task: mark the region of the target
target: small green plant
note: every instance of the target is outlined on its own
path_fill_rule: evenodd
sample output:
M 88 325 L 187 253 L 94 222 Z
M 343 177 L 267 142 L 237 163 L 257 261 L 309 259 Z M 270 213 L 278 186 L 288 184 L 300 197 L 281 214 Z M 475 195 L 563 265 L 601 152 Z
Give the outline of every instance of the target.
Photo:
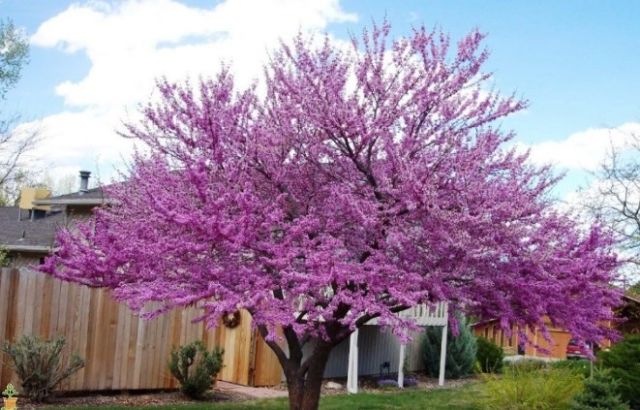
M 605 370 L 600 370 L 595 372 L 592 378 L 585 379 L 583 392 L 577 395 L 571 407 L 572 410 L 628 410 L 629 406 L 625 404 L 617 393 L 619 383 L 616 379 L 612 378 L 609 371 Z
M 4 268 L 9 266 L 10 262 L 9 254 L 6 248 L 0 246 L 0 268 Z
M 476 360 L 482 373 L 498 373 L 502 372 L 504 360 L 504 353 L 503 349 L 494 343 L 482 337 L 477 337 L 477 347 Z
M 523 365 L 519 364 L 515 366 L 506 366 L 501 376 L 483 373 L 481 377 L 484 382 L 481 386 L 481 393 L 479 399 L 479 403 L 482 409 L 489 410 L 545 410 L 549 409 L 560 410 L 569 409 L 574 398 L 582 389 L 582 376 L 571 369 L 555 369 L 550 366 L 539 367 L 527 364 Z
M 449 379 L 456 379 L 467 376 L 472 375 L 476 354 L 476 339 L 471 330 L 467 322 L 463 317 L 459 317 L 459 331 L 457 336 L 454 336 L 450 327 L 447 336 L 447 343 L 445 376 Z M 441 328 L 435 327 L 429 327 L 426 331 L 422 343 L 422 347 L 423 361 L 426 373 L 432 377 L 438 377 L 439 371 L 439 362 L 442 333 Z
M 212 386 L 218 374 L 222 367 L 224 351 L 219 348 L 215 348 L 212 352 L 208 352 L 201 341 L 196 341 L 172 351 L 168 367 L 174 377 L 177 379 L 181 386 L 181 391 L 187 396 L 194 399 L 202 399 L 204 395 Z
M 2 395 L 10 399 L 17 395 L 18 393 L 15 389 L 13 385 L 14 384 L 9 383 L 6 387 L 4 391 L 3 390 Z
M 617 389 L 623 400 L 627 401 L 632 409 L 640 409 L 640 335 L 628 335 L 616 344 L 608 351 L 603 351 L 598 354 L 598 363 L 604 368 L 610 370 L 611 376 L 619 381 Z
M 70 359 L 68 366 L 64 367 L 61 362 L 62 352 L 66 342 L 62 337 L 52 340 L 42 340 L 35 336 L 24 336 L 17 342 L 12 344 L 7 342 L 3 344 L 1 350 L 11 358 L 16 372 L 21 381 L 24 392 L 32 401 L 39 402 L 46 400 L 61 381 L 69 377 L 84 366 L 84 362 L 78 355 L 73 355 Z

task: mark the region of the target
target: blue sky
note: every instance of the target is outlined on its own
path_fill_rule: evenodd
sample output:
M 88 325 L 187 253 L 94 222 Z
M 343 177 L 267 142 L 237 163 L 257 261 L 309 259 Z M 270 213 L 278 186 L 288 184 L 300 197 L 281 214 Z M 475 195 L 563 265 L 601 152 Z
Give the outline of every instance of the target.
M 455 39 L 476 27 L 489 34 L 486 44 L 492 53 L 487 68 L 495 74 L 495 88 L 506 93 L 514 91 L 531 102 L 529 109 L 506 120 L 503 125 L 518 131 L 517 142 L 532 149 L 534 161 L 556 163 L 558 170 L 568 170 L 568 176 L 556 191 L 562 197 L 586 182 L 586 170 L 595 169 L 610 138 L 621 141 L 626 133 L 640 129 L 640 23 L 640 1 L 561 1 L 340 1 L 286 2 L 280 5 L 277 0 L 254 2 L 244 0 L 208 1 L 147 0 L 133 1 L 78 1 L 0 0 L 0 16 L 11 19 L 32 37 L 31 62 L 18 86 L 9 94 L 8 109 L 21 112 L 28 126 L 38 126 L 50 141 L 40 158 L 55 176 L 70 173 L 75 168 L 99 168 L 107 176 L 130 148 L 112 137 L 119 121 L 130 116 L 136 105 L 149 97 L 151 91 L 140 84 L 167 70 L 170 78 L 214 72 L 218 60 L 232 57 L 246 77 L 255 75 L 248 67 L 259 66 L 253 51 L 268 48 L 280 36 L 287 36 L 297 28 L 328 31 L 340 39 L 357 32 L 373 19 L 379 21 L 386 16 L 397 35 L 407 33 L 413 25 L 439 26 Z M 200 56 L 188 47 L 193 37 L 212 41 Z M 221 33 L 230 38 L 229 43 L 217 42 L 213 36 Z M 172 21 L 170 35 L 165 35 L 168 21 Z M 130 83 L 124 78 L 132 71 Z

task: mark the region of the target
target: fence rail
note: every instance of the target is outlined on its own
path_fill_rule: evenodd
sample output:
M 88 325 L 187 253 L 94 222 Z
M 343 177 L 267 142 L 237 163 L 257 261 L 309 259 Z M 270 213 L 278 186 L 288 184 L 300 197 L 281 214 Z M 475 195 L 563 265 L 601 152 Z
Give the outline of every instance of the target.
M 251 328 L 249 313 L 242 312 L 240 325 L 232 329 L 221 326 L 208 331 L 202 323 L 192 323 L 199 313 L 196 309 L 177 310 L 152 320 L 143 320 L 132 314 L 125 305 L 115 302 L 106 290 L 89 288 L 61 281 L 40 273 L 22 269 L 1 269 L 0 274 L 0 341 L 13 341 L 24 335 L 37 335 L 43 338 L 65 337 L 67 344 L 64 354 L 77 353 L 86 360 L 85 367 L 61 385 L 60 389 L 66 391 L 89 390 L 124 390 L 173 388 L 177 385 L 166 368 L 171 348 L 201 339 L 209 349 L 219 346 L 225 349 L 224 366 L 218 379 L 240 384 L 269 385 L 280 383 L 281 371 L 276 359 L 264 342 Z M 7 357 L 0 354 L 0 385 L 17 381 Z

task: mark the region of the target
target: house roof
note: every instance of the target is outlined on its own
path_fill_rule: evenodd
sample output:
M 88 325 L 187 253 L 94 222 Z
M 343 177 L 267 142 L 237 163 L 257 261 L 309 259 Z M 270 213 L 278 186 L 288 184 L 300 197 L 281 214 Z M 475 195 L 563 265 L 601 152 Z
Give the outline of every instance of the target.
M 99 205 L 109 202 L 100 186 L 89 190 L 85 192 L 77 192 L 34 201 L 34 205 Z
M 51 206 L 51 211 L 38 213 L 34 219 L 30 219 L 26 210 L 20 211 L 18 207 L 0 207 L 0 247 L 10 251 L 47 253 L 53 248 L 57 227 L 64 223 L 65 215 L 63 206 L 68 205 L 85 206 L 95 206 L 104 204 L 108 202 L 101 188 L 94 188 L 84 192 L 77 192 L 33 201 L 34 205 L 44 205 Z
M 640 304 L 640 296 L 634 295 L 636 294 L 630 294 L 626 293 L 628 294 L 623 295 L 623 299 L 639 304 Z
M 53 246 L 56 228 L 64 222 L 64 213 L 59 210 L 52 211 L 38 217 L 33 220 L 25 217 L 25 211 L 22 211 L 22 219 L 19 219 L 20 211 L 18 207 L 0 207 L 0 246 L 8 250 L 28 252 L 48 252 Z

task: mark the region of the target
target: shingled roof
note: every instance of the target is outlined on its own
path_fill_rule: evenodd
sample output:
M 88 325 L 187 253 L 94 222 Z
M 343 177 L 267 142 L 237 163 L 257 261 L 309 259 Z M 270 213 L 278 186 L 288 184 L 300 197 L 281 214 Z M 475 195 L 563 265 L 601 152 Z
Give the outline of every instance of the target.
M 77 192 L 34 201 L 34 205 L 100 205 L 108 202 L 101 187 L 90 189 L 84 192 Z
M 35 218 L 30 219 L 28 210 L 20 211 L 18 207 L 0 207 L 0 247 L 11 251 L 34 252 L 49 252 L 53 247 L 57 228 L 65 222 L 65 216 L 64 207 L 68 205 L 75 206 L 95 206 L 104 204 L 108 202 L 104 195 L 102 188 L 94 188 L 83 192 L 81 191 L 34 201 L 33 204 L 50 206 L 52 210 L 47 212 L 38 212 Z
M 15 250 L 39 252 L 45 252 L 53 246 L 57 227 L 64 223 L 64 213 L 60 211 L 55 211 L 49 212 L 33 220 L 24 217 L 25 211 L 22 212 L 23 218 L 19 220 L 19 207 L 0 207 L 0 246 L 8 250 Z

